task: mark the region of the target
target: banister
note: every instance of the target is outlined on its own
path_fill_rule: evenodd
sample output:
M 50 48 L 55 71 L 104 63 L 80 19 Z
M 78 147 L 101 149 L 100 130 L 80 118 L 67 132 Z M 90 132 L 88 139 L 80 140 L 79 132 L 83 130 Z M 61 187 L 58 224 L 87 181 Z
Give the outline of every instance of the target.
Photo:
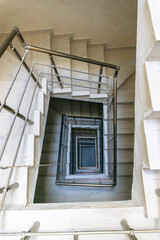
M 2 57 L 2 56 L 6 50 L 9 45 L 10 45 L 12 41 L 18 33 L 17 30 L 17 28 L 13 28 L 13 29 L 1 45 L 0 48 L 0 57 Z
M 68 58 L 72 60 L 75 60 L 84 62 L 96 65 L 100 65 L 104 67 L 107 67 L 118 70 L 119 72 L 120 67 L 116 65 L 111 64 L 103 62 L 90 59 L 77 56 L 61 52 L 53 50 L 48 49 L 35 46 L 30 45 L 26 45 L 25 48 L 28 50 L 30 50 L 38 52 L 45 53 L 50 55 L 54 55 L 60 57 Z
M 17 58 L 21 63 L 22 60 L 22 63 L 27 72 L 30 73 L 30 69 L 26 63 L 25 60 L 25 58 L 23 59 L 15 47 L 11 44 L 10 43 L 10 47 L 13 52 Z M 31 72 L 31 76 L 36 83 L 37 79 L 33 72 Z M 38 87 L 41 88 L 43 87 L 41 85 L 38 81 Z

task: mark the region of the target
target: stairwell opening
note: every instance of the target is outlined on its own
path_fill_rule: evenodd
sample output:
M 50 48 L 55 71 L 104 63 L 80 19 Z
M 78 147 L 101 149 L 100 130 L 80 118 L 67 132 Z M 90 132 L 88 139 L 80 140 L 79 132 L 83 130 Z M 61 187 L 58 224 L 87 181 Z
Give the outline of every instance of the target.
M 124 148 L 123 145 L 127 139 L 120 140 L 117 152 L 119 160 L 117 164 L 117 184 L 114 188 L 85 186 L 74 186 L 56 185 L 57 179 L 60 183 L 64 178 L 64 171 L 66 180 L 66 173 L 68 171 L 67 182 L 86 183 L 86 178 L 88 183 L 102 183 L 107 180 L 108 168 L 108 162 L 104 160 L 104 139 L 103 135 L 104 125 L 104 112 L 105 106 L 103 102 L 89 102 L 85 100 L 76 100 L 51 97 L 50 101 L 48 114 L 40 163 L 43 166 L 39 168 L 39 171 L 34 199 L 34 203 L 54 203 L 77 202 L 95 202 L 116 201 L 127 200 L 131 199 L 132 171 L 133 167 L 132 163 L 121 162 L 121 160 L 132 154 L 130 148 Z M 90 154 L 95 154 L 95 160 L 97 152 L 99 155 L 99 164 L 95 165 L 96 160 L 92 162 L 92 166 L 88 166 L 89 173 L 81 169 L 78 169 L 81 173 L 77 172 L 76 168 L 72 168 L 69 166 L 76 164 L 74 161 L 80 161 L 78 154 L 74 152 L 71 154 L 74 159 L 70 165 L 70 160 L 67 160 L 67 149 L 65 155 L 66 163 L 60 163 L 59 160 L 60 149 L 62 145 L 61 141 L 62 139 L 62 123 L 66 117 L 74 122 L 74 127 L 71 132 L 70 136 L 76 139 L 75 143 L 71 141 L 72 144 L 77 144 L 78 148 L 82 148 L 81 154 L 85 153 L 87 147 L 90 147 Z M 101 126 L 102 135 L 98 135 L 98 129 L 94 127 L 96 124 L 86 123 L 85 128 L 75 123 L 79 118 L 81 121 L 99 121 Z M 96 149 L 98 136 L 102 141 L 100 148 L 102 152 L 101 156 Z M 63 171 L 64 169 L 62 176 L 58 175 L 60 165 Z M 118 108 L 119 110 L 126 107 L 118 103 Z M 83 160 L 87 164 L 87 159 L 85 156 Z M 117 137 L 122 139 L 122 134 Z M 77 160 L 73 156 L 77 154 Z M 77 168 L 81 168 L 80 162 Z

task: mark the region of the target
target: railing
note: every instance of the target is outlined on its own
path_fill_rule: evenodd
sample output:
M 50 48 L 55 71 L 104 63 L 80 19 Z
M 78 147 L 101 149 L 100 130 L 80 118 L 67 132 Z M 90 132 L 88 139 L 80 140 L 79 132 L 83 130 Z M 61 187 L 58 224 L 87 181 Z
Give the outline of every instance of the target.
M 34 124 L 34 122 L 29 118 L 33 101 L 35 97 L 36 89 L 41 87 L 39 80 L 40 75 L 44 74 L 47 76 L 48 73 L 40 73 L 37 75 L 33 72 L 35 64 L 34 63 L 30 69 L 25 60 L 29 51 L 33 51 L 48 55 L 52 65 L 50 67 L 54 70 L 55 74 L 50 74 L 50 76 L 55 77 L 58 81 L 60 87 L 62 90 L 66 84 L 67 87 L 67 82 L 62 82 L 63 78 L 67 79 L 67 77 L 60 74 L 59 71 L 63 69 L 56 67 L 53 57 L 54 56 L 69 59 L 95 65 L 95 66 L 99 66 L 99 74 L 88 74 L 92 77 L 98 78 L 98 81 L 92 81 L 91 78 L 88 82 L 91 84 L 94 84 L 94 87 L 90 85 L 88 88 L 93 90 L 98 94 L 103 92 L 107 92 L 107 84 L 101 81 L 107 76 L 101 74 L 103 73 L 105 68 L 110 68 L 114 70 L 113 79 L 114 111 L 113 109 L 114 115 L 114 160 L 116 165 L 116 156 L 117 140 L 116 141 L 117 126 L 117 78 L 119 67 L 115 65 L 109 64 L 107 63 L 84 58 L 60 52 L 29 45 L 26 43 L 23 37 L 18 28 L 14 28 L 0 47 L 0 57 L 2 57 L 8 47 L 10 47 L 16 57 L 20 62 L 18 69 L 16 73 L 8 91 L 3 101 L 4 102 L 0 102 L 0 112 L 3 108 L 15 116 L 14 117 L 8 130 L 2 149 L 0 153 L 0 161 L 1 161 L 6 149 L 9 140 L 15 124 L 17 118 L 23 119 L 24 123 L 20 133 L 19 132 L 20 137 L 11 163 L 11 167 L 7 179 L 5 187 L 3 189 L 2 197 L 0 205 L 0 211 L 2 210 L 4 202 L 7 192 L 10 188 L 10 182 L 16 161 L 19 151 L 21 143 L 27 124 Z M 7 101 L 13 88 L 22 67 L 23 66 L 29 74 L 27 80 L 21 93 L 21 97 L 18 104 L 18 107 L 15 109 L 7 104 Z M 32 80 L 35 84 L 26 114 L 20 112 L 21 106 L 30 81 Z M 13 46 L 12 42 L 16 36 L 21 44 L 21 46 L 26 50 L 22 58 L 17 49 Z M 72 77 L 72 81 L 74 80 L 79 82 L 83 82 L 83 79 L 75 78 Z M 53 81 L 51 78 L 51 84 L 58 84 L 57 81 Z M 83 87 L 72 83 L 71 86 L 78 87 Z M 104 90 L 101 86 L 106 87 Z M 83 72 L 81 71 L 74 71 L 75 72 Z M 53 91 L 53 85 L 52 86 Z
M 140 234 L 158 234 L 160 233 L 160 229 L 143 229 L 145 228 L 137 229 L 131 228 L 128 223 L 126 219 L 122 219 L 121 221 L 121 225 L 123 230 L 119 229 L 105 230 L 100 230 L 80 231 L 59 231 L 41 232 L 37 232 L 40 226 L 40 224 L 39 222 L 35 222 L 31 228 L 26 232 L 27 231 L 19 232 L 3 232 L 5 233 L 0 232 L 0 236 L 3 237 L 18 237 L 22 240 L 30 239 L 32 237 L 42 237 L 42 235 L 44 240 L 46 238 L 44 237 L 54 236 L 58 237 L 59 236 L 73 236 L 73 238 L 74 240 L 78 240 L 79 236 L 83 236 L 104 235 L 122 235 L 126 234 L 127 235 L 129 240 L 138 240 L 137 235 Z

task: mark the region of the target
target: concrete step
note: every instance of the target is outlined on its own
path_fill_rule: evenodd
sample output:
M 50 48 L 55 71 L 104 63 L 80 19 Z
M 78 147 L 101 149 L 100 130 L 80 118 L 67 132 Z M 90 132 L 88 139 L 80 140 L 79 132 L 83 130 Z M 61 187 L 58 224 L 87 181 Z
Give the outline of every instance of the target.
M 72 66 L 72 71 L 73 69 L 72 76 L 72 96 L 78 96 L 85 95 L 89 95 L 89 77 L 87 73 L 88 73 L 88 63 L 81 62 L 72 60 L 71 62 Z M 87 58 L 87 41 L 85 40 L 78 40 L 76 41 L 72 41 L 71 44 L 71 54 L 74 55 L 82 57 Z M 86 82 L 78 80 L 78 81 L 75 79 L 73 78 L 83 79 L 81 80 L 86 80 Z M 75 71 L 73 70 L 85 72 L 84 73 L 74 72 Z M 83 86 L 82 87 L 78 87 L 73 85 Z
M 131 199 L 131 193 L 132 177 L 128 176 L 122 177 L 118 177 L 117 181 L 117 185 L 116 187 L 112 189 L 102 188 L 94 188 L 90 187 L 80 188 L 82 187 L 56 186 L 55 183 L 55 177 L 49 176 L 51 177 L 40 177 L 38 180 L 37 188 L 35 198 L 35 202 L 40 203 L 44 203 L 65 202 L 87 202 L 108 201 L 115 201 L 126 200 Z
M 81 116 L 80 109 L 80 102 L 78 101 L 71 101 L 71 115 L 74 116 Z
M 117 117 L 120 118 L 133 118 L 134 116 L 134 103 L 130 103 L 126 104 L 125 103 L 123 104 L 118 104 L 117 107 Z
M 56 164 L 57 164 L 58 158 L 58 154 L 59 152 L 57 148 L 57 151 L 49 153 L 43 153 L 45 152 L 42 153 L 40 163 L 42 164 L 46 163 L 49 164 L 53 164 L 51 163 Z
M 117 95 L 118 102 L 119 101 L 134 101 L 135 91 L 135 72 L 134 74 L 130 74 L 132 75 L 124 81 L 122 85 L 118 88 Z M 119 79 L 118 77 L 118 81 L 119 83 Z
M 67 99 L 63 100 L 59 98 L 53 99 L 52 97 L 52 101 L 51 105 L 53 109 L 54 108 L 55 111 L 61 115 L 63 114 L 70 115 L 71 115 L 71 105 L 70 100 Z
M 38 110 L 34 110 L 36 111 L 32 111 L 30 115 L 30 119 L 35 123 L 33 125 L 27 124 L 26 131 L 26 133 L 30 134 L 34 134 L 36 136 L 40 136 L 41 134 L 41 128 L 40 130 L 41 122 L 41 117 L 42 113 Z
M 52 134 L 50 133 L 59 134 L 60 132 L 60 126 L 56 124 L 50 124 L 46 125 L 46 127 L 45 134 Z
M 80 116 L 83 117 L 90 117 L 89 104 L 88 102 L 80 102 Z
M 65 35 L 67 36 L 57 36 L 53 38 L 52 39 L 52 49 L 58 51 L 70 54 L 71 53 L 70 51 L 71 45 L 70 40 L 70 36 L 68 35 L 69 36 Z M 63 87 L 65 88 L 61 89 L 59 84 L 53 84 L 53 91 L 54 93 L 71 92 L 71 88 L 69 85 L 65 85 L 65 83 L 70 84 L 71 84 L 71 71 L 69 70 L 62 69 L 58 69 L 58 73 L 63 76 L 67 76 L 69 78 L 63 78 L 61 77 L 62 84 L 64 83 Z M 71 69 L 71 60 L 69 59 L 53 56 L 54 60 L 57 67 L 61 67 L 69 69 Z M 57 82 L 58 82 L 56 77 L 54 77 L 53 80 Z M 53 69 L 53 74 L 55 73 Z
M 11 179 L 10 184 L 18 183 L 20 185 L 16 189 L 8 191 L 6 197 L 4 205 L 4 210 L 10 206 L 15 207 L 13 206 L 18 206 L 21 210 L 21 208 L 26 206 L 27 202 L 27 196 L 28 180 L 27 182 L 28 176 L 28 170 L 25 166 L 24 168 L 18 168 L 14 169 L 12 175 Z M 5 186 L 7 182 L 7 178 L 9 175 L 11 169 L 7 169 L 3 170 L 0 169 L 0 180 L 1 178 L 0 184 L 0 188 Z M 0 194 L 0 202 L 1 200 L 3 194 Z
M 143 183 L 144 191 L 145 195 L 145 199 L 147 215 L 148 218 L 159 218 L 160 216 L 160 197 L 157 196 L 155 191 L 156 191 L 157 187 L 158 189 L 160 185 L 160 170 L 158 170 L 142 169 Z
M 27 134 L 29 135 L 24 135 L 24 137 L 22 139 L 20 147 L 16 160 L 15 166 L 20 166 L 24 165 L 31 166 L 34 164 L 34 158 L 35 148 L 34 150 L 35 136 L 32 134 Z M 9 140 L 5 149 L 5 151 L 2 158 L 0 162 L 0 166 L 4 167 L 12 165 L 14 158 L 15 155 L 17 150 L 18 144 L 20 137 L 19 135 L 15 136 L 10 136 Z M 5 137 L 4 137 L 0 139 L 1 143 L 1 151 L 5 140 Z
M 117 149 L 133 149 L 134 142 L 134 138 L 133 134 L 121 134 L 123 135 L 118 135 L 117 138 Z M 111 142 L 113 142 L 113 140 L 110 141 L 110 146 L 109 148 L 107 142 L 104 142 L 104 148 L 107 149 L 113 148 L 113 146 L 111 146 Z M 113 137 L 111 136 L 110 136 L 109 139 Z
M 117 134 L 133 134 L 134 132 L 134 119 L 117 119 Z M 104 126 L 106 125 L 106 127 L 104 127 L 104 134 L 105 133 L 109 132 L 108 131 L 107 126 L 108 125 L 110 129 L 110 132 L 113 132 L 113 121 L 109 121 L 105 120 L 104 122 Z
M 47 119 L 47 125 L 60 125 L 61 121 L 61 114 L 60 114 L 53 108 L 52 107 L 52 102 L 49 107 Z
M 147 147 L 148 157 L 150 170 L 151 169 L 159 170 L 160 168 L 160 161 L 159 163 L 160 155 L 160 150 L 159 146 L 160 142 L 159 134 L 160 128 L 160 119 L 144 119 L 144 128 L 146 141 Z
M 160 110 L 159 96 L 159 92 L 158 90 L 160 86 L 159 77 L 160 79 L 160 61 L 146 61 L 145 64 L 147 76 L 149 88 L 151 100 L 153 110 L 156 111 Z
M 94 117 L 92 118 L 97 117 L 102 118 L 103 116 L 103 105 L 99 103 L 94 103 L 96 104 L 90 103 L 89 102 L 89 107 L 90 117 Z
M 49 142 L 45 143 L 44 141 L 42 151 L 44 153 L 51 153 L 57 151 L 58 148 L 59 150 L 59 141 L 58 140 L 54 142 Z
M 133 163 L 131 162 L 129 163 L 118 163 L 117 166 L 117 176 L 132 176 L 133 174 Z M 44 166 L 43 168 L 43 166 L 39 168 L 39 176 L 44 176 L 48 177 L 52 176 L 56 177 L 57 171 L 57 162 L 53 162 L 51 166 Z M 87 182 L 91 180 L 90 178 L 86 178 L 86 180 Z M 71 178 L 72 180 L 72 177 Z
M 120 163 L 124 163 L 133 162 L 133 149 L 124 149 L 120 150 L 121 149 L 117 150 L 117 162 Z
M 104 62 L 104 46 L 102 45 L 90 45 L 88 48 L 88 58 L 95 60 Z M 99 76 L 96 76 L 90 75 L 90 81 L 93 81 L 91 82 L 90 83 L 90 97 L 93 98 L 100 98 L 98 97 L 104 98 L 106 97 L 106 93 L 104 92 L 99 92 L 102 94 L 97 94 L 99 78 Z M 92 65 L 94 64 L 89 64 L 89 73 L 94 74 L 95 74 L 99 75 L 100 71 L 100 66 Z M 102 77 L 101 82 L 106 84 L 107 83 L 106 79 Z M 106 76 L 105 70 L 102 72 L 104 77 L 105 76 Z M 96 89 L 91 89 L 91 88 L 95 88 Z M 104 96 L 99 96 L 102 95 Z M 104 89 L 106 89 L 105 87 Z
M 135 52 L 136 54 L 135 48 L 112 48 L 110 49 L 106 49 L 105 52 L 105 61 L 108 62 L 112 63 L 121 67 L 118 76 L 118 86 L 119 86 L 132 74 L 135 69 L 135 63 L 136 59 Z M 106 74 L 109 75 L 113 75 L 113 70 L 111 69 L 107 69 Z

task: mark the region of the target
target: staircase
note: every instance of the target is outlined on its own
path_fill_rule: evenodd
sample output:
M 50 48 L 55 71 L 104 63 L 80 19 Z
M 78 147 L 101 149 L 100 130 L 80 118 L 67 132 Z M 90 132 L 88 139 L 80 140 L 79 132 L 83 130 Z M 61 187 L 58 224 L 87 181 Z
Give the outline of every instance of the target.
M 118 90 L 118 128 L 117 137 L 118 145 L 117 150 L 118 160 L 117 169 L 118 167 L 117 180 L 117 186 L 113 189 L 85 187 L 77 187 L 61 186 L 55 185 L 56 177 L 59 143 L 60 139 L 61 123 L 62 113 L 70 116 L 91 117 L 99 117 L 104 119 L 104 126 L 106 122 L 107 105 L 101 99 L 101 103 L 93 102 L 84 101 L 85 95 L 83 98 L 82 92 L 80 97 L 81 101 L 77 100 L 73 100 L 73 95 L 70 100 L 68 99 L 64 99 L 68 96 L 65 93 L 65 97 L 60 94 L 54 94 L 50 101 L 49 113 L 48 114 L 46 129 L 43 145 L 41 160 L 42 167 L 40 167 L 37 184 L 34 203 L 41 203 L 76 202 L 116 201 L 131 199 L 131 192 L 133 169 L 133 151 L 134 129 L 134 75 L 126 81 Z M 130 93 L 132 88 L 132 96 Z M 121 94 L 125 91 L 125 95 Z M 78 99 L 77 94 L 75 99 Z M 53 97 L 58 95 L 58 98 Z M 129 94 L 126 94 L 128 90 Z M 50 166 L 46 164 L 52 164 Z M 105 129 L 104 134 L 105 136 Z
M 26 128 L 26 136 L 30 145 L 26 144 L 29 150 L 22 150 L 25 152 L 20 155 L 25 156 L 25 161 L 20 162 L 16 161 L 17 171 L 26 171 L 26 175 L 25 179 L 29 181 L 28 192 L 27 187 L 23 196 L 25 200 L 22 204 L 23 207 L 29 202 L 33 202 L 34 192 L 39 166 L 39 162 L 41 154 L 42 141 L 43 143 L 42 155 L 40 164 L 52 164 L 52 166 L 40 166 L 39 176 L 37 186 L 43 183 L 47 193 L 42 200 L 36 200 L 41 198 L 36 193 L 35 201 L 46 202 L 63 202 L 64 198 L 62 192 L 66 194 L 65 202 L 84 201 L 94 201 L 126 200 L 131 199 L 132 169 L 133 167 L 133 136 L 134 132 L 133 128 L 134 122 L 133 112 L 134 96 L 134 78 L 132 61 L 134 49 L 113 51 L 113 55 L 111 55 L 111 50 L 105 50 L 104 45 L 91 45 L 85 40 L 71 40 L 69 36 L 59 36 L 52 38 L 49 43 L 50 34 L 46 32 L 36 34 L 37 38 L 34 35 L 33 44 L 38 45 L 38 41 L 43 39 L 43 47 L 47 48 L 51 47 L 58 56 L 45 56 L 41 59 L 41 63 L 36 63 L 33 65 L 35 74 L 39 74 L 39 79 L 43 86 L 42 91 L 37 92 L 34 101 L 30 115 L 34 118 L 37 124 Z M 95 65 L 91 64 L 95 62 L 93 60 L 102 62 L 107 61 L 107 57 L 115 59 L 116 64 L 120 63 L 121 59 L 115 57 L 124 51 L 125 56 L 122 66 L 122 70 L 126 73 L 120 75 L 126 78 L 118 84 L 118 137 L 117 135 L 118 147 L 117 151 L 118 157 L 118 177 L 117 186 L 113 189 L 98 189 L 88 188 L 84 189 L 76 187 L 74 189 L 76 198 L 72 198 L 69 187 L 57 186 L 54 185 L 58 152 L 60 131 L 60 120 L 62 114 L 86 117 L 103 117 L 104 122 L 107 127 L 106 115 L 107 109 L 106 98 L 112 94 L 113 83 L 112 76 L 114 73 L 113 69 L 109 70 L 98 66 L 99 62 Z M 1 65 L 3 70 L 6 62 L 11 60 L 17 64 L 17 60 L 12 54 L 17 52 L 12 48 L 13 52 L 5 52 L 4 61 Z M 51 98 L 44 140 L 43 139 L 46 117 L 45 117 L 48 110 L 49 95 L 47 89 L 47 80 L 51 93 Z M 38 60 L 39 53 L 32 51 L 27 63 L 30 67 L 32 58 Z M 71 59 L 67 58 L 60 58 L 56 51 L 62 51 L 67 54 L 72 54 Z M 75 61 L 74 55 L 87 59 L 87 57 L 94 59 L 89 61 Z M 106 145 L 108 134 L 107 130 L 104 134 L 104 149 Z M 10 163 L 4 160 L 1 164 L 2 168 L 8 166 Z M 25 34 L 25 40 L 31 39 L 32 35 Z M 16 41 L 13 45 L 21 52 Z M 26 103 L 25 98 L 21 107 L 22 111 Z M 11 94 L 11 107 L 16 107 L 12 103 L 13 96 Z M 50 68 L 49 62 L 57 67 Z M 24 72 L 18 79 L 25 78 Z M 24 39 L 20 37 L 22 44 L 25 44 Z M 32 83 L 28 90 L 28 94 L 33 86 Z M 91 192 L 86 197 L 85 191 Z M 12 182 L 19 182 L 15 178 Z M 16 67 L 12 66 L 13 72 Z M 115 65 L 108 65 L 112 68 Z M 32 46 L 27 46 L 29 50 Z M 3 75 L 8 74 L 3 71 Z M 56 97 L 56 103 L 53 101 Z M 51 194 L 55 191 L 57 194 Z M 4 76 L 9 80 L 8 76 Z M 7 150 L 10 154 L 11 150 Z M 26 188 L 28 183 L 25 183 Z M 98 86 L 98 79 L 100 83 Z M 18 188 L 15 192 L 18 192 Z M 100 190 L 101 194 L 98 194 Z
M 134 68 L 130 60 L 133 56 L 134 48 L 127 51 L 123 49 L 113 50 L 113 59 L 115 59 L 115 64 L 122 63 L 119 57 L 117 61 L 116 55 L 124 51 L 125 57 L 122 66 L 121 71 L 125 71 L 124 78 L 118 85 L 117 104 L 117 139 L 118 143 L 117 150 L 117 184 L 113 189 L 106 188 L 80 187 L 76 186 L 72 187 L 55 185 L 62 113 L 71 116 L 103 118 L 104 126 L 104 131 L 108 124 L 107 116 L 108 106 L 106 99 L 109 95 L 112 101 L 112 94 L 111 90 L 113 86 L 112 78 L 113 70 L 102 70 L 99 66 L 94 68 L 91 63 L 83 62 L 79 65 L 73 59 L 53 57 L 59 75 L 64 86 L 63 89 L 59 83 L 54 66 L 50 66 L 51 57 L 42 54 L 41 62 L 34 65 L 34 73 L 42 87 L 37 89 L 28 120 L 34 121 L 34 125 L 27 125 L 25 132 L 25 137 L 22 143 L 20 151 L 14 167 L 13 173 L 10 184 L 16 184 L 14 188 L 10 187 L 7 192 L 3 209 L 8 211 L 8 217 L 13 213 L 20 223 L 21 216 L 17 215 L 25 214 L 25 223 L 30 223 L 29 218 L 34 215 L 34 220 L 44 221 L 44 229 L 50 229 L 45 224 L 47 218 L 57 219 L 64 221 L 63 209 L 70 208 L 68 216 L 74 214 L 73 219 L 69 223 L 69 228 L 74 227 L 73 223 L 76 217 L 76 208 L 87 208 L 83 213 L 83 218 L 95 210 L 101 214 L 107 216 L 108 221 L 113 214 L 114 216 L 113 220 L 117 219 L 116 209 L 122 209 L 121 215 L 125 214 L 125 218 L 136 211 L 143 217 L 143 208 L 135 206 L 131 201 L 131 192 L 133 169 L 133 149 L 134 127 Z M 70 39 L 70 36 L 53 36 L 46 32 L 35 33 L 34 39 L 31 34 L 25 34 L 25 40 L 32 39 L 34 45 L 39 45 L 39 40 L 44 48 L 51 48 L 57 51 L 62 51 L 69 53 L 76 54 L 81 57 L 88 57 L 104 62 L 111 58 L 112 49 L 105 49 L 104 44 L 94 45 L 85 40 L 76 40 Z M 14 74 L 15 66 L 13 66 L 11 76 L 4 70 L 7 62 L 13 62 L 16 66 L 17 60 L 11 51 L 5 52 L 4 59 L 1 65 L 1 71 L 4 78 L 8 79 L 8 86 Z M 12 167 L 11 161 L 4 160 L 1 165 L 1 177 L 5 181 L 1 183 L 1 187 L 5 187 L 6 181 L 4 175 L 4 171 L 10 171 L 5 167 Z M 2 141 L 11 118 L 4 112 L 3 119 L 4 127 L 1 128 L 2 134 Z M 24 101 L 21 110 L 26 110 L 29 101 L 28 97 L 31 93 L 34 83 L 30 85 Z M 34 58 L 38 62 L 39 54 L 33 51 L 28 59 L 27 65 L 32 66 L 31 62 Z M 10 142 L 12 147 L 13 139 L 17 142 L 16 136 L 20 130 L 19 122 L 17 122 L 14 135 Z M 21 80 L 25 81 L 26 77 L 24 69 L 19 77 L 19 83 L 22 88 Z M 12 101 L 14 97 L 13 92 L 9 103 L 14 109 L 17 104 Z M 76 221 L 75 229 L 78 226 L 83 229 L 84 224 L 80 216 L 82 223 Z M 105 146 L 109 134 L 105 130 L 103 138 Z M 8 91 L 4 80 L 3 89 L 1 93 L 3 98 L 4 91 Z M 100 92 L 97 91 L 98 83 L 99 78 L 101 82 Z M 58 229 L 63 229 L 60 223 L 56 222 Z M 61 211 L 63 219 L 58 218 Z M 9 147 L 7 152 L 12 155 Z M 92 219 L 92 213 L 87 221 Z M 40 210 L 44 209 L 44 216 Z M 18 45 L 14 44 L 20 52 Z M 12 225 L 15 230 L 14 220 Z M 104 213 L 101 208 L 105 208 Z M 103 227 L 100 223 L 98 227 Z

